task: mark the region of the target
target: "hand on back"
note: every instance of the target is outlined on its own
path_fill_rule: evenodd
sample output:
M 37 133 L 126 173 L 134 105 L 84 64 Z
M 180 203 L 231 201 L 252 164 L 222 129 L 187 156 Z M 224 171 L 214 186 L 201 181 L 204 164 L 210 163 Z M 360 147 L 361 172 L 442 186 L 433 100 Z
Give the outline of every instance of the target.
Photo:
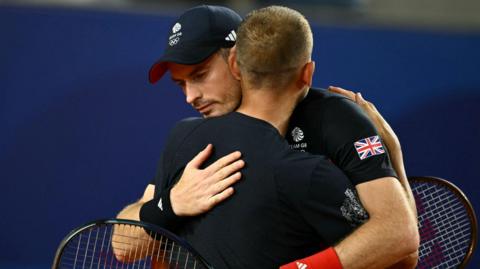
M 173 211 L 178 216 L 195 216 L 206 212 L 235 193 L 232 185 L 242 178 L 239 170 L 244 167 L 244 162 L 241 158 L 241 153 L 238 151 L 231 153 L 219 159 L 204 169 L 200 169 L 201 165 L 208 159 L 212 152 L 213 147 L 210 143 L 206 148 L 199 153 L 187 164 L 183 173 L 179 181 L 171 190 L 170 197 Z

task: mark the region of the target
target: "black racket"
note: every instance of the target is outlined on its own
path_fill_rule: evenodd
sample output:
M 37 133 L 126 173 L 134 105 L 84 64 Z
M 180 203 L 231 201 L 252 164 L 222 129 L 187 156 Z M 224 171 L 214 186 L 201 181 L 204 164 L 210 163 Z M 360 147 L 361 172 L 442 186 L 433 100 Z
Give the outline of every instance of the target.
M 136 221 L 116 219 L 100 220 L 89 223 L 74 230 L 63 239 L 57 250 L 53 264 L 52 269 L 91 269 L 120 268 L 125 269 L 144 268 L 153 269 L 184 268 L 205 269 L 212 268 L 187 242 L 168 231 L 157 226 Z
M 477 234 L 477 220 L 472 205 L 460 189 L 446 180 L 434 177 L 409 177 L 409 181 L 415 198 L 418 214 L 419 228 L 421 243 L 420 241 L 419 258 L 417 268 L 422 269 L 449 268 L 465 268 L 476 246 Z

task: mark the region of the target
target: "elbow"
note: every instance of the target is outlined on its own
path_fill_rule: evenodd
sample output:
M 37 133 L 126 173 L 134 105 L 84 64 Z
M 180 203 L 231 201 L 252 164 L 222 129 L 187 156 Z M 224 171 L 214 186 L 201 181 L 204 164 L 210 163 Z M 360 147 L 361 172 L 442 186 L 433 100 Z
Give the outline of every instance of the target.
M 393 265 L 388 267 L 388 269 L 414 269 L 417 267 L 418 261 L 418 251 L 413 253 L 412 253 L 400 261 Z
M 410 254 L 406 259 L 409 267 L 406 268 L 416 268 L 418 263 L 419 255 L 418 248 L 415 252 Z
M 418 256 L 418 252 L 420 245 L 420 238 L 418 226 L 416 220 L 412 220 L 409 224 L 404 239 L 408 246 L 407 252 L 410 254 L 413 253 L 417 253 Z
M 387 240 L 389 241 L 388 245 L 391 249 L 391 253 L 395 258 L 399 260 L 404 259 L 413 254 L 418 252 L 420 241 L 419 230 L 416 221 L 412 214 L 408 214 L 406 210 L 405 213 L 407 214 L 400 214 L 394 215 L 392 214 L 387 217 L 380 218 L 372 218 L 383 226 L 384 230 L 389 235 Z M 398 214 L 402 211 L 397 211 Z
M 403 257 L 410 257 L 410 255 L 412 259 L 418 259 L 418 252 L 420 244 L 420 237 L 418 227 L 416 221 L 412 219 L 407 221 L 408 222 L 403 222 L 402 227 L 399 227 L 398 234 L 398 241 L 399 251 L 402 253 Z

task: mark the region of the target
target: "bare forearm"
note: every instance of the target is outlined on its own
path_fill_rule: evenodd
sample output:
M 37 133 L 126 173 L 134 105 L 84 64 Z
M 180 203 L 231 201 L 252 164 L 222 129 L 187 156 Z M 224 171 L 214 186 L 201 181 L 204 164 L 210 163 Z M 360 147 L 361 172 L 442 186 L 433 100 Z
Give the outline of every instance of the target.
M 386 146 L 389 151 L 393 167 L 396 172 L 400 182 L 407 196 L 410 207 L 417 218 L 417 212 L 415 200 L 408 180 L 404 166 L 403 160 L 403 156 L 400 144 L 397 138 L 396 141 L 392 141 L 388 140 L 385 141 Z
M 391 159 L 392 165 L 405 192 L 411 209 L 416 218 L 417 213 L 415 201 L 406 173 L 403 160 L 403 155 L 400 142 L 398 138 L 393 130 L 388 123 L 387 123 L 379 113 L 371 117 L 376 121 L 374 122 L 382 122 L 382 128 L 379 128 L 379 132 L 388 151 Z
M 147 249 L 147 245 L 151 243 L 151 240 L 147 233 L 142 229 L 133 229 L 129 226 L 124 225 L 120 227 L 118 226 L 114 226 L 114 231 L 112 241 L 113 252 L 118 260 L 126 262 L 129 262 L 137 260 L 142 259 L 146 254 L 136 250 L 139 249 Z M 141 206 L 144 202 L 137 202 L 124 208 L 117 216 L 117 218 L 133 220 L 139 220 L 139 213 Z
M 410 254 L 417 251 L 419 238 L 415 217 L 409 208 L 407 198 L 398 181 L 393 178 L 383 178 L 357 185 L 357 190 L 363 205 L 370 215 L 370 219 L 351 234 L 335 246 L 336 250 L 344 269 L 358 269 L 387 268 L 404 260 L 409 258 Z
M 380 220 L 371 219 L 360 227 L 352 234 L 346 238 L 335 247 L 337 253 L 344 269 L 374 269 L 379 268 L 383 269 L 395 265 L 393 268 L 413 268 L 415 267 L 401 267 L 406 264 L 404 260 L 411 260 L 407 251 L 398 251 L 401 244 L 407 244 L 407 242 L 401 242 L 395 232 L 391 230 L 392 224 L 384 222 Z M 412 264 L 414 261 L 407 262 Z
M 115 226 L 113 234 L 112 243 L 113 251 L 117 259 L 121 261 L 134 261 L 143 258 L 145 254 L 134 251 L 137 249 L 148 249 L 145 247 L 143 248 L 139 247 L 143 245 L 145 246 L 152 243 L 150 236 L 142 229 L 131 229 L 131 227 L 123 225 L 125 226 Z M 148 185 L 141 199 L 134 203 L 127 206 L 117 214 L 117 218 L 122 219 L 136 220 L 136 221 L 140 220 L 139 215 L 140 209 L 145 202 L 153 198 L 154 185 Z
M 139 215 L 140 209 L 143 204 L 143 202 L 139 201 L 125 207 L 123 210 L 118 213 L 117 218 L 122 219 L 136 220 L 138 221 L 140 220 Z

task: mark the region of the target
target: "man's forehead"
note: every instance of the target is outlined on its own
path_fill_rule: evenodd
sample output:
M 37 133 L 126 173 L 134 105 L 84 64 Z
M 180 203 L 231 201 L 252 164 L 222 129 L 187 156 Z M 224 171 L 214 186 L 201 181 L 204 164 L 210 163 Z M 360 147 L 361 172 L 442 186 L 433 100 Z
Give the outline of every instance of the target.
M 210 57 L 205 60 L 204 61 L 197 64 L 189 65 L 175 63 L 171 62 L 167 63 L 167 69 L 170 71 L 172 80 L 179 80 L 190 77 L 210 66 L 213 57 Z

